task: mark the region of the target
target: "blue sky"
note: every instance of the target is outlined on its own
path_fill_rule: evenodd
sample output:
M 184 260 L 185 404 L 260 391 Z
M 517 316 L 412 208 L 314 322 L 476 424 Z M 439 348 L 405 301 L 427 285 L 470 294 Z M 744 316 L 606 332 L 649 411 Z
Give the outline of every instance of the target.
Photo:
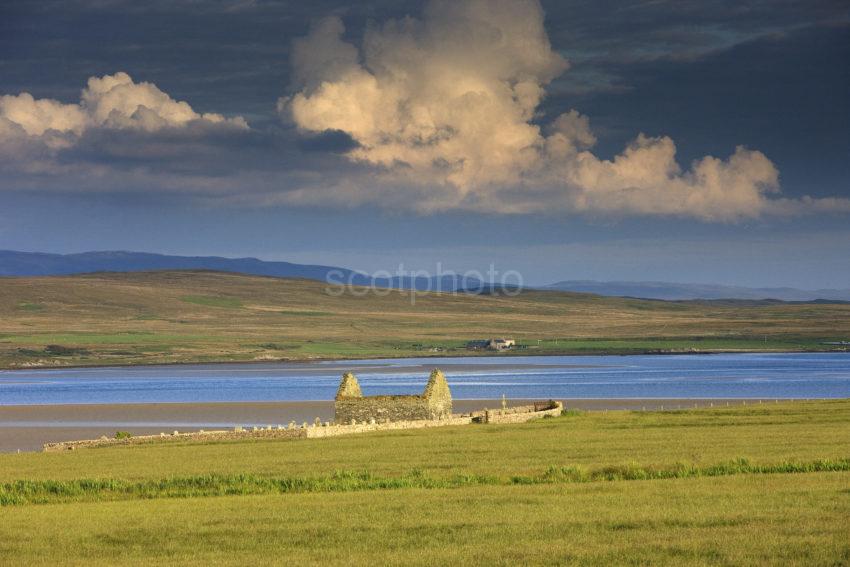
M 566 279 L 658 280 L 767 286 L 850 287 L 850 15 L 842 2 L 369 2 L 350 6 L 341 2 L 136 2 L 129 1 L 3 2 L 0 11 L 0 131 L 0 248 L 60 252 L 113 249 L 240 256 L 342 265 L 366 271 L 434 268 L 518 270 L 533 285 Z

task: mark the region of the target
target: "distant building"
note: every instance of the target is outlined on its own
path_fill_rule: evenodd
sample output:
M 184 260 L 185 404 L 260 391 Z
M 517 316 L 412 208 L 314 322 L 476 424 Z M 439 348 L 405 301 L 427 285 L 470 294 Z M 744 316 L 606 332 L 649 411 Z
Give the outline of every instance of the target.
M 450 418 L 452 410 L 452 399 L 448 384 L 442 372 L 434 369 L 431 373 L 423 393 L 419 395 L 399 395 L 363 396 L 358 381 L 352 373 L 348 372 L 343 375 L 335 400 L 335 422 L 339 424 L 360 423 L 398 421 L 440 420 Z
M 516 342 L 514 339 L 498 338 L 492 338 L 494 339 L 469 341 L 465 347 L 470 350 L 486 350 L 501 351 L 510 349 L 516 347 Z
M 497 338 L 495 339 L 490 339 L 488 346 L 489 349 L 498 351 L 505 350 L 513 348 L 516 344 L 515 340 L 511 339 L 501 338 Z

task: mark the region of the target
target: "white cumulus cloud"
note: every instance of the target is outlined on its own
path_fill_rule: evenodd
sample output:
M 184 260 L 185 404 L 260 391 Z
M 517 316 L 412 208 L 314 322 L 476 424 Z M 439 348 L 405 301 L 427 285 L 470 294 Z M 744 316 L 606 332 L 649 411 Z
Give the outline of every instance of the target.
M 500 212 L 576 211 L 609 214 L 682 215 L 713 221 L 726 221 L 754 217 L 795 207 L 813 209 L 811 202 L 777 200 L 771 195 L 779 190 L 777 167 L 761 152 L 739 147 L 725 160 L 706 155 L 684 170 L 676 160 L 676 146 L 671 138 L 640 135 L 620 154 L 607 161 L 591 152 L 596 140 L 587 118 L 574 110 L 564 114 L 542 129 L 537 124 L 539 107 L 549 83 L 568 68 L 567 61 L 551 48 L 544 26 L 544 14 L 537 0 L 434 0 L 427 5 L 421 20 L 408 17 L 368 28 L 359 47 L 343 40 L 344 26 L 338 17 L 327 18 L 294 45 L 292 65 L 299 85 L 296 94 L 279 100 L 279 111 L 305 132 L 343 131 L 358 144 L 346 154 L 351 161 L 376 167 L 376 178 L 317 186 L 291 194 L 297 202 L 374 202 L 426 211 L 461 209 Z
M 37 136 L 43 135 L 45 131 L 52 130 L 59 132 L 71 132 L 80 135 L 87 124 L 87 116 L 77 104 L 66 104 L 50 99 L 35 99 L 28 93 L 22 93 L 17 96 L 5 95 L 0 98 L 0 117 L 21 127 L 28 135 Z
M 287 105 L 297 126 L 310 131 L 342 130 L 359 143 L 350 157 L 403 173 L 408 181 L 451 184 L 461 192 L 486 185 L 519 183 L 522 172 L 537 168 L 542 140 L 539 128 L 530 122 L 544 93 L 543 87 L 566 68 L 566 61 L 551 49 L 543 27 L 543 13 L 535 4 L 511 1 L 442 2 L 429 4 L 424 21 L 409 19 L 389 22 L 366 33 L 361 51 L 363 63 L 358 63 L 358 50 L 340 39 L 344 27 L 337 18 L 328 19 L 295 46 L 292 64 L 307 87 L 292 98 Z
M 241 117 L 227 118 L 218 114 L 202 114 L 195 112 L 187 102 L 175 100 L 152 83 L 144 82 L 135 83 L 127 73 L 119 72 L 115 74 L 90 78 L 86 87 L 82 91 L 79 103 L 66 104 L 52 99 L 36 99 L 29 93 L 0 96 L 0 147 L 10 151 L 11 145 L 20 146 L 39 140 L 54 150 L 70 146 L 92 128 L 153 132 L 169 128 L 179 128 L 194 124 L 204 124 L 243 129 L 247 129 L 247 124 Z
M 131 128 L 153 131 L 169 127 L 179 127 L 193 121 L 200 121 L 216 124 L 224 124 L 246 129 L 247 125 L 242 117 L 227 119 L 220 114 L 210 113 L 198 114 L 186 101 L 176 101 L 153 84 L 147 82 L 135 83 L 127 73 L 120 72 L 113 75 L 89 78 L 87 88 L 82 91 L 81 106 L 93 124 L 120 129 Z

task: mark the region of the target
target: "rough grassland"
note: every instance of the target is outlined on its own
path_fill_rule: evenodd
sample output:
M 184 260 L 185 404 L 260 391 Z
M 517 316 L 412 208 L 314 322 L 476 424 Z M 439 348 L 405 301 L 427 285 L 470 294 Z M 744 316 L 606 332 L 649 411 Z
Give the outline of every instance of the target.
M 0 495 L 23 497 L 0 508 L 0 564 L 348 564 L 566 564 L 844 565 L 850 562 L 850 400 L 835 400 L 668 412 L 608 412 L 576 413 L 535 423 L 389 432 L 323 440 L 235 442 L 94 449 L 62 454 L 0 455 Z M 293 490 L 256 490 L 281 483 L 288 478 Z M 145 485 L 144 492 L 124 488 Z
M 808 475 L 632 482 L 597 485 L 487 487 L 450 490 L 228 497 L 200 499 L 50 505 L 2 509 L 0 554 L 13 564 L 140 565 L 164 564 L 211 565 L 482 565 L 547 565 L 572 563 L 602 565 L 846 565 L 850 559 L 847 520 L 850 508 L 849 473 L 817 473 Z
M 826 350 L 832 348 L 821 343 L 850 339 L 850 304 L 786 304 L 767 302 L 669 302 L 600 297 L 586 294 L 527 291 L 518 296 L 464 295 L 386 291 L 361 295 L 328 293 L 326 284 L 309 280 L 279 279 L 210 272 L 153 272 L 34 278 L 0 278 L 0 368 L 57 365 L 124 364 L 402 356 L 440 354 L 469 354 L 463 347 L 468 340 L 500 336 L 514 336 L 525 348 L 517 354 L 664 352 L 742 350 Z

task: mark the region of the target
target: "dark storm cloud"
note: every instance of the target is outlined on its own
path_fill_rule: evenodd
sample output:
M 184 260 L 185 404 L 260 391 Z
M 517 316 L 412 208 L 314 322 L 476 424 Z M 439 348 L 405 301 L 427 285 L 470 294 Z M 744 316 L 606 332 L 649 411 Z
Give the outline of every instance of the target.
M 662 0 L 627 2 L 610 0 L 567 2 L 544 0 L 551 40 L 573 64 L 572 72 L 555 83 L 552 90 L 564 94 L 583 94 L 601 91 L 620 92 L 634 88 L 634 83 L 621 67 L 637 63 L 648 63 L 656 61 L 694 61 L 767 36 L 779 36 L 802 29 L 850 22 L 850 4 L 831 0 L 796 1 L 792 0 L 753 0 L 741 2 L 725 0 Z
M 189 99 L 200 109 L 241 115 L 256 119 L 274 115 L 274 102 L 289 83 L 289 52 L 292 39 L 306 34 L 311 22 L 330 13 L 344 14 L 355 33 L 364 28 L 368 20 L 419 11 L 419 2 L 382 1 L 352 4 L 324 0 L 271 2 L 215 1 L 205 2 L 108 0 L 100 1 L 12 1 L 0 7 L 0 81 L 4 93 L 26 91 L 36 95 L 72 99 L 77 93 L 79 84 L 88 77 L 123 70 L 156 83 L 180 99 Z
M 307 152 L 317 152 L 344 153 L 356 148 L 358 144 L 351 136 L 344 132 L 337 130 L 327 130 L 323 132 L 311 135 L 309 134 L 300 136 L 297 143 L 300 149 Z
M 182 99 L 191 99 L 198 108 L 255 117 L 272 115 L 272 104 L 289 83 L 289 52 L 293 38 L 305 35 L 311 23 L 332 13 L 345 18 L 347 38 L 357 44 L 368 22 L 419 14 L 424 2 L 388 0 L 352 3 L 335 0 L 295 1 L 114 1 L 10 0 L 0 8 L 0 80 L 5 93 L 27 91 L 39 96 L 74 97 L 79 82 L 89 76 L 123 70 L 152 81 Z M 820 23 L 848 20 L 848 8 L 840 2 L 825 0 L 803 1 L 612 1 L 556 1 L 543 1 L 548 32 L 553 45 L 573 63 L 573 70 L 554 88 L 593 89 L 623 88 L 620 74 L 605 65 L 652 59 L 694 59 L 768 33 L 778 33 Z
M 544 0 L 543 4 L 549 21 L 554 22 L 549 35 L 555 45 L 571 48 L 574 58 L 594 58 L 598 61 L 624 62 L 655 59 L 692 59 L 773 33 L 779 33 L 813 25 L 850 21 L 850 6 L 834 0 L 750 0 L 741 2 L 726 0 L 655 0 L 626 2 L 613 0 L 566 2 Z

